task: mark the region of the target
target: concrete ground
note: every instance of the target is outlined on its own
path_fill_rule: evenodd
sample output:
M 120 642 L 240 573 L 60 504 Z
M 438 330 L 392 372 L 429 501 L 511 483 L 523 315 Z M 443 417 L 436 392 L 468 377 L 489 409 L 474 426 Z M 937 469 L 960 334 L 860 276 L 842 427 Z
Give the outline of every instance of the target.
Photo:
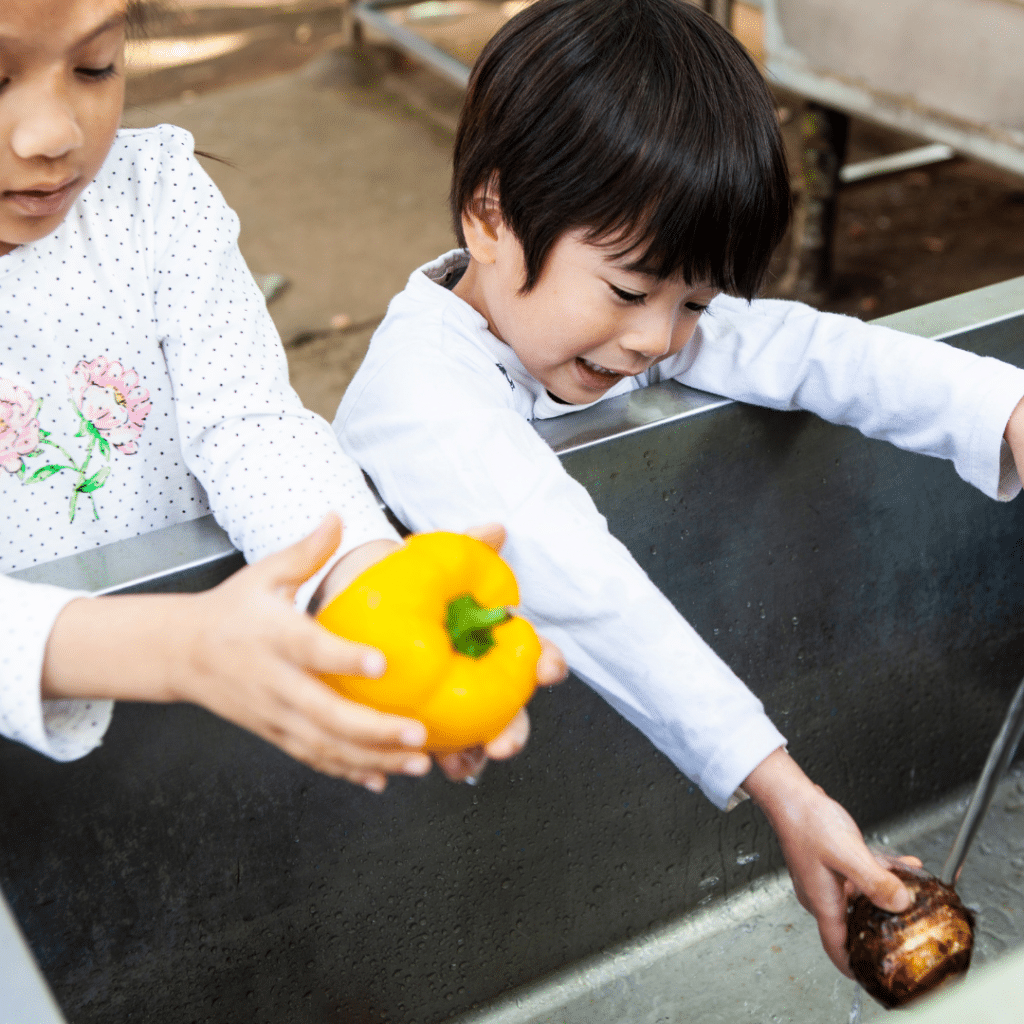
M 170 101 L 134 106 L 126 112 L 125 124 L 136 128 L 169 121 L 193 132 L 197 147 L 230 162 L 202 161 L 242 221 L 240 246 L 254 274 L 282 273 L 291 284 L 269 307 L 288 350 L 293 383 L 308 406 L 330 419 L 391 297 L 402 288 L 411 270 L 454 245 L 446 206 L 451 136 L 366 79 L 365 61 L 353 59 L 346 51 L 327 51 L 296 72 Z

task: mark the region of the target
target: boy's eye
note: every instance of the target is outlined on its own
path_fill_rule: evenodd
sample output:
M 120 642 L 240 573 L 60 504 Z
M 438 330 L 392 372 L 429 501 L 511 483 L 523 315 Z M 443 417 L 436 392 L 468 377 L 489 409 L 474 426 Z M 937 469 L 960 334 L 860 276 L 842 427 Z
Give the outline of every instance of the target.
M 699 314 L 704 312 L 708 309 L 708 304 L 702 304 L 695 302 L 686 302 L 686 308 Z
M 102 68 L 94 68 L 80 67 L 75 69 L 77 73 L 88 79 L 96 81 L 105 79 L 113 75 L 116 70 L 116 64 L 112 63 L 107 66 Z
M 609 286 L 615 295 L 623 301 L 632 304 L 642 304 L 646 297 L 646 293 L 635 293 L 627 291 L 609 283 Z

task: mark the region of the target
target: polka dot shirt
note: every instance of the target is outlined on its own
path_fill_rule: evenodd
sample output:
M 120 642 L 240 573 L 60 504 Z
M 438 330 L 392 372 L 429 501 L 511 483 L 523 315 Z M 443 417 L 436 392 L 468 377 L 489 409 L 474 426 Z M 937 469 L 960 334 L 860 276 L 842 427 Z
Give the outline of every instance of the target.
M 250 562 L 306 536 L 332 508 L 346 524 L 341 553 L 369 540 L 395 536 L 365 486 L 360 470 L 341 450 L 328 424 L 304 408 L 289 385 L 285 356 L 264 301 L 237 248 L 238 220 L 195 159 L 192 136 L 180 128 L 165 126 L 119 133 L 102 169 L 55 232 L 0 259 L 0 483 L 8 527 L 0 535 L 0 571 L 5 573 L 205 515 L 210 511 Z M 112 713 L 108 702 L 39 700 L 39 682 L 44 646 L 56 616 L 75 593 L 0 577 L 0 732 L 64 761 L 82 755 L 98 743 Z

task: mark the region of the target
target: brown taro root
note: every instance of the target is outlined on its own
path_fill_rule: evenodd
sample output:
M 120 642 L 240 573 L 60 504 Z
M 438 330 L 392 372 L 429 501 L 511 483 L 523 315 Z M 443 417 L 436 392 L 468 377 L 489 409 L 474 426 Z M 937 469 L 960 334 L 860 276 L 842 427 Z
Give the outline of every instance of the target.
M 925 871 L 898 864 L 891 868 L 906 884 L 915 900 L 909 910 L 896 915 L 879 909 L 862 894 L 851 900 L 848 911 L 846 948 L 850 956 L 850 967 L 856 978 L 872 996 L 888 1008 L 899 1007 L 968 970 L 973 945 L 974 917 L 963 905 L 953 889 Z

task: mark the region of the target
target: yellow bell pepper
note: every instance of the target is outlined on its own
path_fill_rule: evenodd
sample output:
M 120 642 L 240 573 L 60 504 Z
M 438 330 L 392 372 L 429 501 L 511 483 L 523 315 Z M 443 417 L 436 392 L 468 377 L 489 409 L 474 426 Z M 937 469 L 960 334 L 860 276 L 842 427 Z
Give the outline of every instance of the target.
M 348 698 L 380 710 L 419 719 L 429 732 L 424 749 L 433 753 L 448 753 L 485 743 L 497 736 L 533 695 L 540 644 L 534 630 L 525 620 L 510 615 L 506 609 L 519 603 L 518 587 L 511 569 L 487 544 L 461 534 L 441 532 L 409 536 L 404 546 L 367 569 L 316 616 L 319 622 L 336 634 L 380 649 L 388 660 L 385 675 L 376 679 L 345 675 L 323 675 L 324 681 Z

